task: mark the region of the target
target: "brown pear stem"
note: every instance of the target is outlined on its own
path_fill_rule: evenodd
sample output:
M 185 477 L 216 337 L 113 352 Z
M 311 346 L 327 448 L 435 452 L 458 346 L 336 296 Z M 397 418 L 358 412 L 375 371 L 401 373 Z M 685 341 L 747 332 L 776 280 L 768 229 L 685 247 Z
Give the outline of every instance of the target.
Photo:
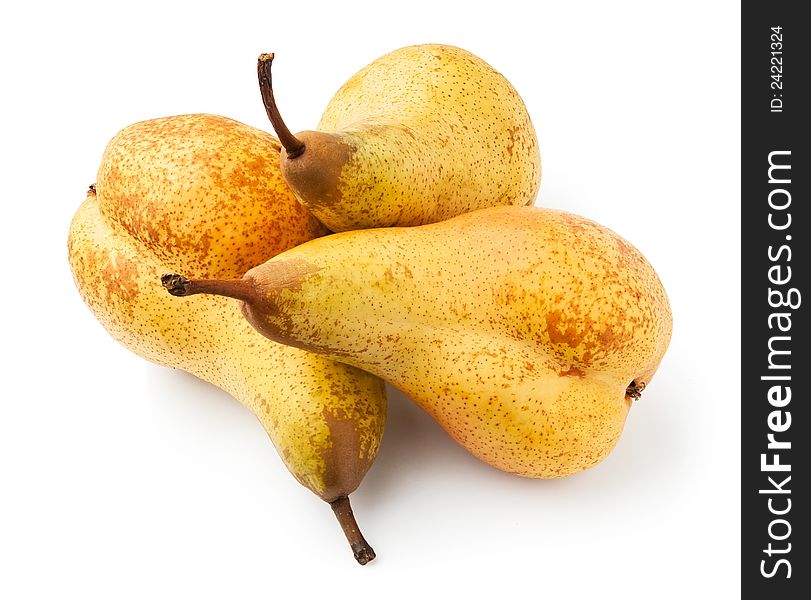
M 161 284 L 171 295 L 181 297 L 199 294 L 209 294 L 225 296 L 247 302 L 251 302 L 257 299 L 256 289 L 253 281 L 249 279 L 217 280 L 195 279 L 189 279 L 178 274 L 165 274 L 161 276 Z
M 275 55 L 271 53 L 259 55 L 257 67 L 260 91 L 265 109 L 268 117 L 282 145 L 286 150 L 288 159 L 292 159 L 301 155 L 305 149 L 304 143 L 293 135 L 284 122 L 277 107 L 274 96 L 272 86 L 271 66 Z
M 355 558 L 359 564 L 364 565 L 373 560 L 376 556 L 374 551 L 363 536 L 358 526 L 353 513 L 348 496 L 342 496 L 329 503 L 349 542 Z

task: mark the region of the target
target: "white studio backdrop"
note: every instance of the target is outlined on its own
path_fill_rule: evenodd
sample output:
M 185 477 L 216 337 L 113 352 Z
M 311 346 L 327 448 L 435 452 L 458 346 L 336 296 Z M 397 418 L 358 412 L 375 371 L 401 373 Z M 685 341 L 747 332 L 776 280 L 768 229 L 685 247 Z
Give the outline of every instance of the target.
M 2 150 L 4 202 L 0 248 L 2 271 L 3 390 L 0 394 L 0 598 L 112 598 L 425 597 L 552 596 L 566 598 L 735 598 L 740 591 L 740 370 L 740 206 L 740 6 L 733 2 L 504 2 L 181 3 L 30 3 L 2 9 L 0 44 L 3 53 Z M 258 422 L 228 395 L 189 376 L 147 363 L 116 344 L 93 318 L 74 289 L 66 258 L 67 225 L 95 175 L 105 144 L 119 129 L 138 120 L 197 111 L 221 114 L 269 131 L 256 84 L 255 59 L 260 52 L 275 51 L 274 85 L 282 113 L 293 131 L 314 128 L 328 99 L 349 76 L 376 57 L 401 46 L 426 42 L 452 43 L 472 51 L 501 71 L 522 94 L 542 144 L 543 178 L 538 204 L 580 213 L 613 229 L 638 247 L 658 271 L 674 307 L 674 338 L 658 374 L 630 415 L 621 442 L 607 460 L 587 472 L 562 480 L 536 482 L 501 473 L 470 456 L 406 398 L 391 389 L 387 429 L 378 460 L 352 499 L 358 521 L 379 557 L 365 568 L 356 565 L 329 508 L 290 477 Z

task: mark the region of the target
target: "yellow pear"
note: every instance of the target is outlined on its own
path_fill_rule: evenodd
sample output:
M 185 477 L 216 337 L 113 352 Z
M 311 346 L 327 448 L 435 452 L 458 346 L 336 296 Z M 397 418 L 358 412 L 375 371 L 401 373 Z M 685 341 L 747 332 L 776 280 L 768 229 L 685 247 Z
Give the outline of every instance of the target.
M 440 221 L 475 209 L 503 205 L 528 205 L 534 203 L 540 183 L 541 169 L 537 138 L 524 103 L 508 80 L 484 61 L 464 49 L 446 45 L 430 44 L 405 47 L 378 58 L 347 81 L 329 102 L 316 130 L 292 135 L 280 115 L 274 99 L 271 81 L 272 54 L 260 56 L 258 68 L 263 101 L 282 145 L 281 164 L 283 175 L 301 202 L 333 231 L 392 226 L 412 226 Z
M 667 296 L 653 268 L 633 246 L 606 228 L 581 217 L 554 210 L 529 207 L 495 207 L 462 215 L 441 223 L 411 228 L 394 228 L 347 232 L 315 240 L 279 255 L 235 280 L 190 280 L 178 275 L 164 276 L 164 286 L 174 295 L 213 293 L 241 299 L 247 320 L 263 335 L 361 368 L 384 378 L 410 396 L 462 445 L 490 465 L 524 476 L 549 478 L 568 475 L 590 467 L 605 457 L 617 443 L 633 400 L 650 382 L 670 341 L 672 320 Z
M 385 419 L 385 393 L 381 380 L 355 368 L 265 339 L 247 324 L 236 305 L 221 298 L 201 297 L 182 305 L 172 301 L 156 281 L 160 274 L 179 267 L 201 276 L 236 277 L 279 252 L 327 232 L 292 196 L 279 172 L 276 140 L 263 132 L 228 119 L 210 115 L 185 115 L 136 123 L 117 134 L 105 150 L 97 180 L 72 221 L 68 240 L 69 260 L 79 292 L 98 320 L 119 343 L 150 361 L 189 372 L 232 394 L 256 415 L 294 477 L 332 506 L 361 565 L 375 557 L 358 529 L 347 496 L 356 489 L 374 459 L 380 443 Z

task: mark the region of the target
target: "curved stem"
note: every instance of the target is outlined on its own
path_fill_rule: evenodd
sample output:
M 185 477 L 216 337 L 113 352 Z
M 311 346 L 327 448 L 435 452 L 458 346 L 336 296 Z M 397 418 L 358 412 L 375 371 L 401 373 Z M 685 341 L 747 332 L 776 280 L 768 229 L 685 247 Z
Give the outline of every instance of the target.
M 272 53 L 259 55 L 257 67 L 260 91 L 267 115 L 282 145 L 286 150 L 288 158 L 292 159 L 301 155 L 305 149 L 304 143 L 293 135 L 284 122 L 276 105 L 272 87 L 271 66 L 275 55 Z
M 247 302 L 251 302 L 257 299 L 255 286 L 253 281 L 248 279 L 220 280 L 190 279 L 178 274 L 173 273 L 161 275 L 161 284 L 171 295 L 182 297 L 198 294 L 209 294 L 225 296 Z
M 374 551 L 363 536 L 356 522 L 349 500 L 348 496 L 343 496 L 329 503 L 333 510 L 349 542 L 355 558 L 359 564 L 364 565 L 373 560 L 376 556 Z

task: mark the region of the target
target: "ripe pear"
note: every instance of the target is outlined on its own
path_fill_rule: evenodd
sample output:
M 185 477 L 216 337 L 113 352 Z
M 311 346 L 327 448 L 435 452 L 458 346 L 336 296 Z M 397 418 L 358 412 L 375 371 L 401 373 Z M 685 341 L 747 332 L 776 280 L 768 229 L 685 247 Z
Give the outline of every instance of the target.
M 524 476 L 548 478 L 570 475 L 600 462 L 617 443 L 633 400 L 650 383 L 671 338 L 672 320 L 667 296 L 653 268 L 633 246 L 608 229 L 582 217 L 554 210 L 530 207 L 497 207 L 468 213 L 434 225 L 348 232 L 308 242 L 248 271 L 241 280 L 192 280 L 176 275 L 164 279 L 164 286 L 175 295 L 213 293 L 241 299 L 247 320 L 266 337 L 357 366 L 386 379 L 416 401 L 461 445 L 494 467 Z
M 316 129 L 292 135 L 280 115 L 274 99 L 271 81 L 272 53 L 260 56 L 258 68 L 261 90 L 267 113 L 282 144 L 281 165 L 283 175 L 301 202 L 333 232 L 375 227 L 422 225 L 443 220 L 474 209 L 503 205 L 528 205 L 534 202 L 540 185 L 541 167 L 537 137 L 524 102 L 507 79 L 483 60 L 465 50 L 448 45 L 430 44 L 404 47 L 379 58 L 350 78 L 331 99 Z
M 130 350 L 152 362 L 188 372 L 230 393 L 258 417 L 294 478 L 332 506 L 361 565 L 375 557 L 373 551 L 360 534 L 347 497 L 357 488 L 375 457 L 384 430 L 385 394 L 382 381 L 353 367 L 270 341 L 255 332 L 245 321 L 235 303 L 214 297 L 201 297 L 183 305 L 171 300 L 157 282 L 158 275 L 179 267 L 202 276 L 235 277 L 284 250 L 327 232 L 293 197 L 280 175 L 273 136 L 231 120 L 213 115 L 185 115 L 137 123 L 118 133 L 106 148 L 96 182 L 72 221 L 68 241 L 69 259 L 77 287 L 91 311 L 112 336 Z

